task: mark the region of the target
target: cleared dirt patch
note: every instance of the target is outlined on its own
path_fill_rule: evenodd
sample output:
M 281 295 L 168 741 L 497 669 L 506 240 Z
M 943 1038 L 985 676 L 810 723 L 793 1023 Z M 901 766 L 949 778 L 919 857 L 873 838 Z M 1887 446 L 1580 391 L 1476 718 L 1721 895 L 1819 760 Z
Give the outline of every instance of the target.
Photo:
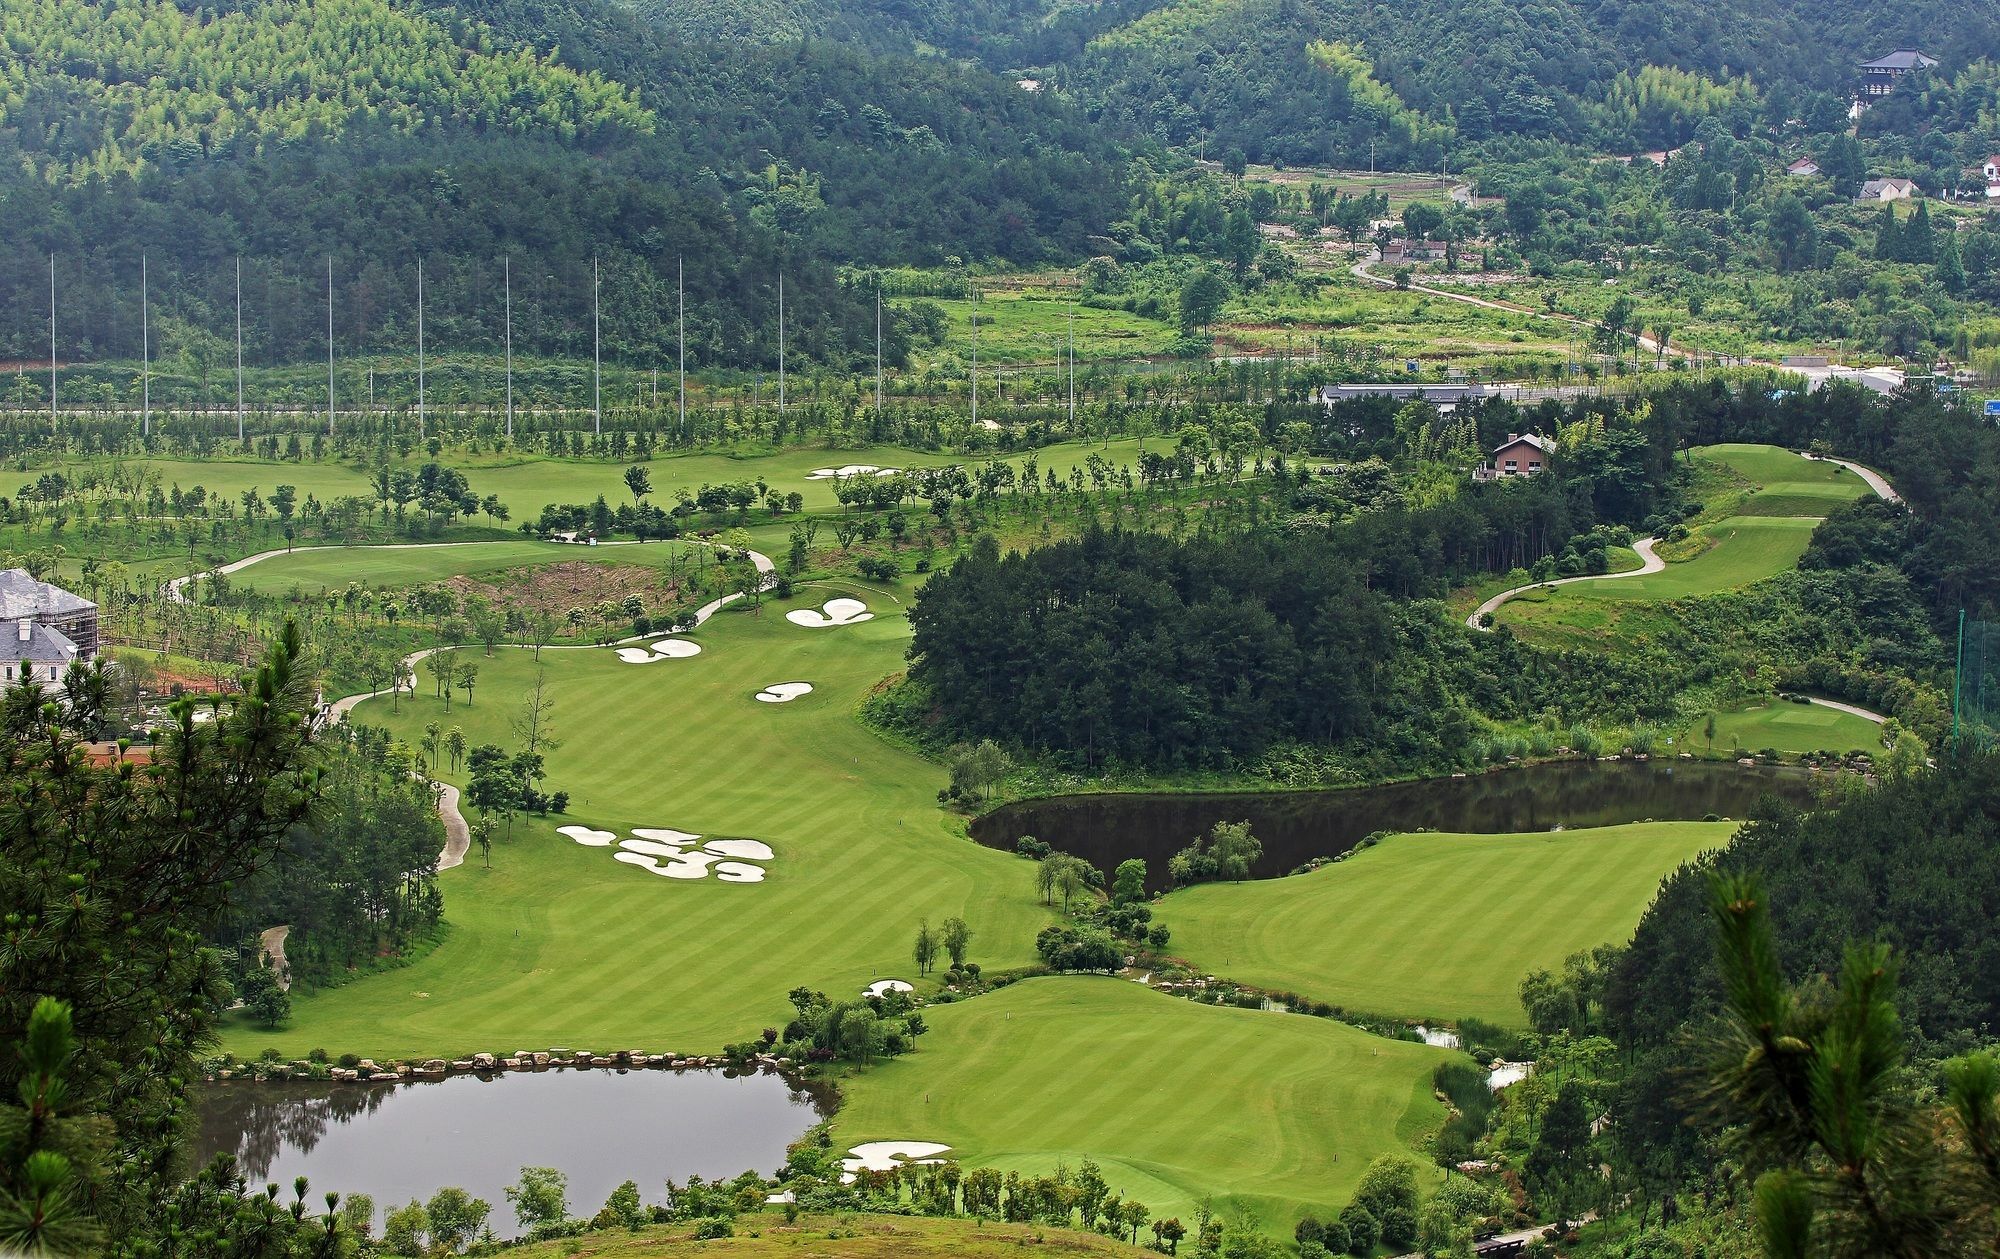
M 560 617 L 571 607 L 593 608 L 601 602 L 621 603 L 627 596 L 638 595 L 650 613 L 670 607 L 679 594 L 678 584 L 670 574 L 653 567 L 582 562 L 564 562 L 509 570 L 479 578 L 455 576 L 442 583 L 461 598 L 475 597 L 510 608 L 530 612 L 548 612 Z

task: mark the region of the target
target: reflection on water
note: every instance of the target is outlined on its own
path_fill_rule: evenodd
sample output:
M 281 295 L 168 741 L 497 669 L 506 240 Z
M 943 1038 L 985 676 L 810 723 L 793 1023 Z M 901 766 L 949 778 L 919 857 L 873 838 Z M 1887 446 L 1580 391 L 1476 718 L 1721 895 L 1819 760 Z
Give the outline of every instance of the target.
M 1264 850 L 1254 877 L 1281 876 L 1317 857 L 1337 856 L 1377 830 L 1497 833 L 1608 825 L 1646 820 L 1697 820 L 1707 815 L 1746 818 L 1766 792 L 1798 805 L 1811 802 L 1816 779 L 1804 770 L 1661 760 L 1646 762 L 1558 762 L 1460 778 L 1321 792 L 1078 795 L 1020 802 L 975 819 L 971 834 L 982 844 L 1011 851 L 1018 836 L 1030 835 L 1111 871 L 1119 861 L 1134 857 L 1147 861 L 1150 888 L 1165 889 L 1167 860 L 1217 821 L 1249 821 Z
M 198 1165 L 220 1153 L 235 1154 L 251 1184 L 288 1184 L 299 1174 L 311 1179 L 314 1199 L 328 1190 L 373 1196 L 379 1224 L 388 1209 L 454 1184 L 493 1204 L 492 1227 L 502 1237 L 511 1235 L 514 1220 L 501 1193 L 526 1165 L 557 1167 L 569 1175 L 571 1213 L 590 1215 L 624 1179 L 636 1180 L 647 1201 L 660 1201 L 664 1180 L 731 1176 L 749 1169 L 771 1174 L 783 1163 L 786 1148 L 824 1113 L 814 1097 L 775 1076 L 697 1072 L 584 1070 L 519 1073 L 402 1083 L 228 1082 L 203 1087 L 197 1094 L 198 1129 L 192 1151 Z

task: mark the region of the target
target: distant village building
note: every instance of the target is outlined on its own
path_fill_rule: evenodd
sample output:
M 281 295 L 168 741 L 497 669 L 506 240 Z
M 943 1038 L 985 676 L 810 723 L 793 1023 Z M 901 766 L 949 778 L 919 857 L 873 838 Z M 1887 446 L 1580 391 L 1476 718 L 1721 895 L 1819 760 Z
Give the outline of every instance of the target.
M 1442 241 L 1392 239 L 1382 246 L 1382 262 L 1395 263 L 1438 260 L 1447 257 L 1447 243 Z
M 1858 100 L 1864 104 L 1890 94 L 1903 76 L 1913 71 L 1931 69 L 1938 65 L 1937 60 L 1919 51 L 1911 49 L 1899 49 L 1885 56 L 1859 64 L 1857 68 L 1859 75 Z
M 1525 434 L 1511 434 L 1474 473 L 1475 480 L 1487 481 L 1512 477 L 1530 477 L 1539 475 L 1546 470 L 1546 463 L 1552 445 L 1537 433 Z
M 1820 168 L 1815 161 L 1809 158 L 1802 158 L 1789 164 L 1785 169 L 1788 176 L 1803 178 L 1817 176 L 1820 172 Z
M 1986 156 L 1979 170 L 1985 182 L 1985 196 L 1989 199 L 2000 199 L 2000 154 Z
M 1919 191 L 1911 180 L 1897 178 L 1868 180 L 1864 183 L 1856 200 L 1862 202 L 1888 202 L 1916 197 Z
M 55 631 L 74 647 L 78 655 L 87 660 L 96 656 L 99 646 L 99 611 L 97 605 L 52 584 L 40 581 L 23 569 L 0 570 L 0 623 L 12 627 L 23 621 L 29 621 Z

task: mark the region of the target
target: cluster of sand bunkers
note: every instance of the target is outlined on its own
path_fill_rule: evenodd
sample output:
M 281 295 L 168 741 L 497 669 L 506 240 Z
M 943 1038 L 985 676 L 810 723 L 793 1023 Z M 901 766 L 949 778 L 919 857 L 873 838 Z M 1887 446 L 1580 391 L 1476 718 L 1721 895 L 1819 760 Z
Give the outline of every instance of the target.
M 681 659 L 690 658 L 701 653 L 702 649 L 699 644 L 681 638 L 666 638 L 655 641 L 648 647 L 620 647 L 616 653 L 622 661 L 632 664 L 646 664 L 665 659 Z
M 581 846 L 607 848 L 616 845 L 615 860 L 644 869 L 662 877 L 685 881 L 702 880 L 713 874 L 718 881 L 729 883 L 755 883 L 763 880 L 767 871 L 758 863 L 774 860 L 774 852 L 761 841 L 746 839 L 704 839 L 700 835 L 663 828 L 635 828 L 630 839 L 620 840 L 615 833 L 578 825 L 566 825 L 557 830 Z
M 794 624 L 809 628 L 829 628 L 855 624 L 872 619 L 874 615 L 862 600 L 843 597 L 827 601 L 820 609 L 796 609 L 786 614 L 787 620 Z

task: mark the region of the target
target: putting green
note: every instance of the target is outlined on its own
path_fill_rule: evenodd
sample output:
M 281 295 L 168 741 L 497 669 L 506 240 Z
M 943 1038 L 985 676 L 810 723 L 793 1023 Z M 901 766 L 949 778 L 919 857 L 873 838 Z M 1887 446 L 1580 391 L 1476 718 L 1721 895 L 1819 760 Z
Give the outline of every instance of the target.
M 867 594 L 876 619 L 831 630 L 804 630 L 783 620 L 786 607 L 816 606 L 836 592 L 808 587 L 795 602 L 718 616 L 692 637 L 705 649 L 693 658 L 627 665 L 608 648 L 543 651 L 560 748 L 548 755 L 549 785 L 572 794 L 568 817 L 518 818 L 483 869 L 478 850 L 440 878 L 450 930 L 437 949 L 406 967 L 297 1000 L 291 1024 L 276 1034 L 234 1022 L 224 1045 L 248 1056 L 272 1045 L 293 1056 L 315 1046 L 380 1056 L 432 1056 L 555 1046 L 707 1052 L 783 1020 L 787 991 L 800 983 L 843 994 L 908 969 L 916 919 L 963 915 L 975 933 L 970 956 L 991 969 L 1027 963 L 1046 912 L 1035 898 L 1028 864 L 965 840 L 934 803 L 943 771 L 870 735 L 851 714 L 865 694 L 900 663 L 908 625 L 887 593 Z M 759 839 L 776 852 L 762 883 L 666 880 L 555 833 L 568 823 L 629 835 L 636 826 Z M 470 742 L 520 746 L 510 726 L 537 665 L 528 649 L 502 649 L 489 659 L 471 648 L 465 658 L 481 668 L 474 707 L 431 699 L 427 675 L 394 717 L 386 700 L 364 702 L 355 719 L 387 725 L 414 747 L 427 720 L 462 728 Z M 752 696 L 771 682 L 810 681 L 815 691 L 788 704 L 757 703 Z
M 896 1138 L 942 1142 L 966 1164 L 1041 1173 L 1093 1157 L 1114 1189 L 1188 1223 L 1201 1199 L 1212 1196 L 1217 1213 L 1256 1219 L 1265 1229 L 1289 1231 L 1301 1207 L 1328 1216 L 1344 1205 L 1372 1157 L 1409 1148 L 1444 1117 L 1431 1089 L 1432 1070 L 1453 1055 L 1427 1046 L 1377 1037 L 1326 1019 L 1197 1005 L 1119 978 L 1065 977 L 1029 980 L 972 1001 L 925 1010 L 931 1028 L 916 1053 L 878 1065 L 843 1084 L 845 1102 L 834 1123 L 838 1146 Z
M 335 547 L 304 549 L 266 559 L 228 576 L 236 588 L 271 593 L 299 590 L 341 589 L 354 582 L 378 588 L 397 588 L 438 581 L 455 576 L 478 576 L 516 569 L 571 562 L 665 568 L 688 549 L 679 542 L 652 543 L 641 546 L 580 546 L 523 539 L 426 547 Z
M 1753 751 L 1769 749 L 1800 754 L 1821 751 L 1879 753 L 1882 749 L 1881 726 L 1859 716 L 1820 705 L 1801 704 L 1773 698 L 1714 714 L 1716 730 L 1712 746 L 1717 753 L 1733 752 L 1737 748 Z M 1709 748 L 1705 720 L 1698 721 L 1681 734 L 1681 746 Z
M 1669 822 L 1511 835 L 1404 834 L 1310 874 L 1241 883 L 1203 885 L 1168 895 L 1156 910 L 1172 931 L 1173 949 L 1205 971 L 1379 1015 L 1450 1020 L 1468 1016 L 1520 1026 L 1519 982 L 1531 969 L 1556 967 L 1573 952 L 1629 938 L 1664 875 L 1699 852 L 1724 844 L 1735 823 Z

